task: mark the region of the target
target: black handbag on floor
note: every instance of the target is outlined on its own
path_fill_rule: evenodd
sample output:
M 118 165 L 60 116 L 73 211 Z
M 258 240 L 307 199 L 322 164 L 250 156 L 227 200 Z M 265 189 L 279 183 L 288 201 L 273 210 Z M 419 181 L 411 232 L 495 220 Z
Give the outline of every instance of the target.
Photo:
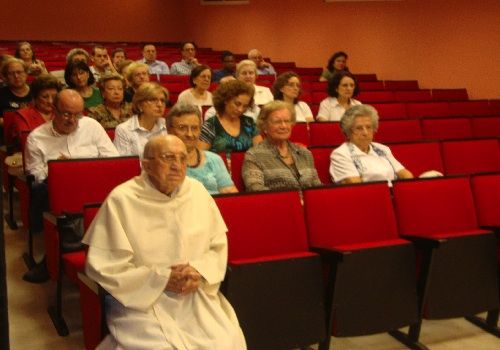
M 84 235 L 83 214 L 81 213 L 64 213 L 64 211 L 62 216 L 58 218 L 57 224 L 60 237 L 61 241 L 60 245 L 63 253 L 73 252 L 75 251 L 82 250 L 84 246 L 81 241 Z

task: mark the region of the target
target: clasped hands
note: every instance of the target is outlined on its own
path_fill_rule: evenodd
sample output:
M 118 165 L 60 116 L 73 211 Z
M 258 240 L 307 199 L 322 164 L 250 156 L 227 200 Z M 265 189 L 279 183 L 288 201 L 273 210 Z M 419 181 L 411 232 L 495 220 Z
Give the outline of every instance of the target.
M 184 295 L 188 294 L 197 290 L 200 284 L 201 280 L 201 276 L 198 271 L 188 264 L 181 264 L 177 265 L 173 265 L 171 268 L 171 272 L 170 277 L 165 288 L 168 291 L 173 292 Z

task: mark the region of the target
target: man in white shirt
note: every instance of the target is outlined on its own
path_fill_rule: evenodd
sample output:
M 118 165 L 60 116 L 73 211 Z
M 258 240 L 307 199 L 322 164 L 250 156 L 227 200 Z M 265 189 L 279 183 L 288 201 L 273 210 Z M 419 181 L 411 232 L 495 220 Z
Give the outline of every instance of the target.
M 98 82 L 101 76 L 107 73 L 113 72 L 116 73 L 116 71 L 108 54 L 107 49 L 101 45 L 97 45 L 93 47 L 91 58 L 93 64 L 90 69 L 94 76 L 96 82 Z
M 142 51 L 143 55 L 143 59 L 138 62 L 147 64 L 149 67 L 149 73 L 157 75 L 161 74 L 165 75 L 170 73 L 168 65 L 164 62 L 156 59 L 157 53 L 155 45 L 147 43 L 143 45 Z
M 86 274 L 110 293 L 105 298 L 107 322 L 110 333 L 100 345 L 98 349 L 111 349 L 242 350 L 246 349 L 245 341 L 234 311 L 229 303 L 219 291 L 220 284 L 224 278 L 227 261 L 227 228 L 213 199 L 199 181 L 186 177 L 187 153 L 184 143 L 177 136 L 166 135 L 152 137 L 145 146 L 142 163 L 143 173 L 119 186 L 112 191 L 102 206 L 83 240 L 89 247 L 86 265 Z
M 255 49 L 253 49 L 249 51 L 248 55 L 248 59 L 252 60 L 256 64 L 257 70 L 258 75 L 272 75 L 276 76 L 276 72 L 274 68 L 270 63 L 265 61 L 262 54 L 259 50 Z

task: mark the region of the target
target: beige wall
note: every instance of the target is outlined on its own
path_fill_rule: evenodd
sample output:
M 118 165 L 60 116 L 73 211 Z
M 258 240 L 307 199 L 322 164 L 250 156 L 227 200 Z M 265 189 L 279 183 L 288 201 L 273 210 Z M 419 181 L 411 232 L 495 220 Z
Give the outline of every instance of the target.
M 471 98 L 500 98 L 500 0 L 414 0 L 379 2 L 346 2 L 326 3 L 322 0 L 250 0 L 251 5 L 229 6 L 201 6 L 199 0 L 83 0 L 79 9 L 74 1 L 58 0 L 25 2 L 4 0 L 2 6 L 0 39 L 127 41 L 153 40 L 162 41 L 195 40 L 200 46 L 244 52 L 256 46 L 275 60 L 295 61 L 301 66 L 324 66 L 332 52 L 341 49 L 350 53 L 349 66 L 354 73 L 377 73 L 380 79 L 418 79 L 423 88 L 440 88 L 467 87 Z

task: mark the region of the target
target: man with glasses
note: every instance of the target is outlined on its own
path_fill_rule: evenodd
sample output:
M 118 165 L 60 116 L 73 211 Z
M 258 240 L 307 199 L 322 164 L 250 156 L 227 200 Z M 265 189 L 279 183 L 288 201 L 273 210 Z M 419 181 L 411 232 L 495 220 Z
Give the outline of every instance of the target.
M 276 72 L 274 68 L 270 63 L 265 61 L 262 54 L 259 50 L 255 49 L 253 49 L 249 51 L 248 55 L 248 59 L 252 60 L 256 64 L 257 70 L 258 75 L 272 75 L 276 76 Z
M 46 179 L 48 175 L 47 161 L 57 159 L 84 158 L 94 158 L 119 156 L 118 152 L 102 126 L 95 119 L 83 116 L 84 104 L 83 100 L 79 93 L 71 89 L 67 89 L 58 93 L 54 101 L 55 111 L 54 119 L 41 125 L 32 131 L 27 138 L 25 154 L 25 164 L 27 173 L 35 176 L 35 183 L 32 188 L 30 200 L 30 229 L 35 233 L 43 231 L 43 211 L 48 210 L 48 199 Z M 24 280 L 34 283 L 46 282 L 49 278 L 45 263 L 44 260 L 22 276 Z
M 247 348 L 233 308 L 219 291 L 220 284 L 224 278 L 227 261 L 227 228 L 213 199 L 200 182 L 185 176 L 188 159 L 185 144 L 175 135 L 159 135 L 151 138 L 145 146 L 142 161 L 143 174 L 115 188 L 106 199 L 83 240 L 89 247 L 86 265 L 86 274 L 110 293 L 105 297 L 106 317 L 110 333 L 98 347 L 104 349 L 195 349 L 242 350 Z

